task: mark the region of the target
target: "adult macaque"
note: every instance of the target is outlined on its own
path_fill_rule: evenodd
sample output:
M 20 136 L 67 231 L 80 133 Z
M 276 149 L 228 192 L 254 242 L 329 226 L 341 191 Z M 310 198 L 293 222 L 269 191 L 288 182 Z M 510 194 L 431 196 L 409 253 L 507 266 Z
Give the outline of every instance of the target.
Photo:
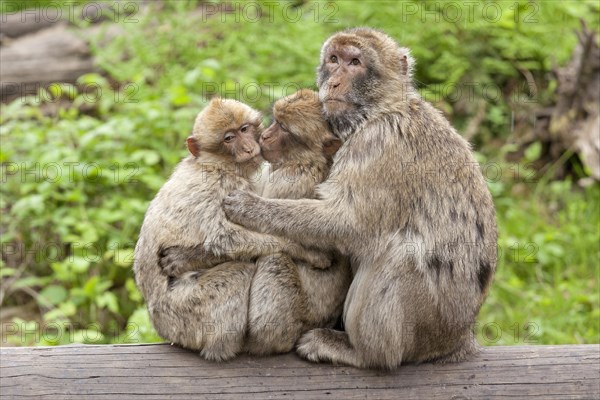
M 340 256 L 335 256 L 331 267 L 324 270 L 315 268 L 306 263 L 294 262 L 287 254 L 281 253 L 259 258 L 257 268 L 250 290 L 247 351 L 254 354 L 267 354 L 290 351 L 303 333 L 312 328 L 333 326 L 341 313 L 344 301 L 351 279 L 351 273 L 348 261 Z M 341 143 L 330 131 L 321 111 L 321 105 L 317 93 L 306 89 L 277 101 L 273 106 L 274 123 L 263 132 L 259 141 L 263 157 L 271 163 L 271 171 L 262 194 L 266 197 L 294 199 L 315 197 L 315 187 L 328 176 L 331 158 Z
M 250 231 L 227 220 L 221 208 L 222 199 L 231 191 L 237 189 L 252 190 L 252 178 L 257 176 L 262 159 L 257 138 L 261 131 L 262 118 L 259 112 L 238 101 L 226 99 L 213 99 L 196 119 L 192 136 L 186 140 L 190 155 L 182 161 L 151 203 L 146 214 L 135 251 L 134 271 L 137 283 L 146 299 L 151 319 L 158 333 L 166 339 L 185 347 L 200 350 L 201 355 L 211 360 L 224 360 L 235 356 L 243 347 L 246 334 L 248 301 L 251 281 L 256 269 L 254 261 L 260 256 L 283 252 L 294 258 L 323 268 L 329 266 L 330 260 L 322 253 L 304 249 L 284 239 Z
M 367 28 L 357 28 L 335 34 L 323 44 L 317 82 L 325 116 L 334 133 L 345 141 L 335 156 L 329 178 L 317 188 L 318 199 L 286 200 L 266 199 L 244 191 L 235 191 L 224 200 L 224 209 L 230 219 L 249 228 L 284 236 L 304 245 L 336 250 L 350 256 L 355 274 L 344 307 L 345 332 L 323 329 L 312 330 L 302 337 L 297 352 L 311 361 L 326 361 L 362 367 L 394 368 L 405 361 L 456 361 L 465 359 L 478 349 L 472 328 L 495 271 L 497 232 L 492 198 L 468 144 L 439 112 L 419 96 L 412 82 L 413 61 L 408 50 L 383 33 Z

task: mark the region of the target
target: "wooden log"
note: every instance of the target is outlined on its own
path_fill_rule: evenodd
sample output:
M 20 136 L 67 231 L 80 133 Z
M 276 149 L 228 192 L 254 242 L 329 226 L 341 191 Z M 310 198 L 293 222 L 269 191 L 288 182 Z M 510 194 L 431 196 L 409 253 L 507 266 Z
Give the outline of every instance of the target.
M 22 348 L 0 348 L 0 392 L 3 398 L 68 399 L 157 399 L 162 398 L 187 399 L 262 399 L 273 398 L 296 399 L 459 399 L 492 398 L 595 399 L 600 398 L 600 345 L 487 347 L 471 361 L 453 364 L 435 364 L 405 365 L 394 371 L 361 370 L 350 367 L 308 363 L 291 354 L 262 358 L 243 356 L 230 362 L 219 364 L 205 361 L 195 353 L 165 344 L 152 345 L 104 345 Z
M 93 62 L 87 43 L 70 30 L 63 23 L 16 40 L 0 49 L 0 63 L 2 67 L 0 71 L 0 96 L 3 101 L 28 94 L 36 93 L 39 89 L 53 82 L 59 82 L 74 83 L 78 77 L 93 70 Z
M 37 10 L 24 10 L 14 13 L 4 14 L 0 15 L 0 36 L 10 38 L 14 38 L 39 31 L 61 22 L 61 19 L 47 18 L 42 17 L 41 12 Z
M 15 11 L 15 6 L 8 1 L 6 7 L 0 7 L 0 11 L 5 11 L 0 17 L 0 38 L 16 38 L 45 29 L 57 24 L 71 24 L 82 21 L 94 24 L 112 19 L 121 20 L 125 17 L 139 13 L 142 3 L 130 1 L 120 3 L 116 1 L 109 4 L 98 2 L 90 2 L 77 7 L 74 2 L 62 2 L 58 1 L 47 4 L 31 1 L 32 8 Z

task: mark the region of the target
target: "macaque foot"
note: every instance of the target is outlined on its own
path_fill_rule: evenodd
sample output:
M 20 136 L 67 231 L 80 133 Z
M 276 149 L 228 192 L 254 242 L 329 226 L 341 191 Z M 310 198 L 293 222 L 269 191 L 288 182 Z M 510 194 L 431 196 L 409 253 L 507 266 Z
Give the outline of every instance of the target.
M 333 330 L 333 329 L 320 328 L 314 329 L 304 334 L 299 340 L 297 346 L 297 353 L 303 358 L 313 362 L 329 362 L 335 364 L 344 364 L 361 367 L 357 357 L 356 352 L 349 341 L 348 336 L 345 332 Z
M 171 277 L 178 277 L 190 270 L 189 265 L 189 259 L 179 246 L 174 246 L 161 250 L 159 253 L 159 259 L 158 263 L 164 275 Z

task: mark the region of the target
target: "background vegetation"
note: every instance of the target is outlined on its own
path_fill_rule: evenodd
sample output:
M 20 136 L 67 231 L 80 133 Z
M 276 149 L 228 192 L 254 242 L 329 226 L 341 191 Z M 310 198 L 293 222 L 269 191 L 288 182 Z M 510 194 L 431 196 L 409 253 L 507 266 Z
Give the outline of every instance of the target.
M 2 178 L 1 195 L 2 225 L 1 302 L 3 309 L 3 345 L 49 345 L 74 342 L 105 343 L 159 340 L 148 321 L 145 306 L 132 278 L 132 253 L 147 205 L 185 151 L 183 141 L 191 128 L 194 116 L 214 93 L 237 98 L 267 112 L 272 101 L 301 87 L 313 87 L 321 43 L 333 32 L 348 27 L 364 25 L 381 28 L 412 50 L 417 62 L 416 79 L 422 93 L 447 115 L 461 132 L 467 131 L 474 115 L 481 113 L 475 134 L 471 138 L 496 203 L 500 233 L 498 273 L 488 299 L 481 312 L 477 332 L 483 344 L 564 343 L 599 343 L 600 313 L 598 284 L 600 189 L 598 183 L 582 188 L 576 182 L 587 174 L 580 166 L 560 181 L 532 166 L 543 150 L 539 142 L 528 145 L 515 161 L 505 157 L 519 147 L 512 126 L 515 116 L 525 119 L 553 101 L 555 82 L 550 73 L 553 63 L 566 64 L 575 45 L 579 18 L 585 18 L 593 29 L 598 30 L 599 7 L 597 2 L 498 2 L 499 14 L 479 3 L 471 13 L 461 2 L 342 1 L 338 2 L 253 2 L 254 10 L 234 1 L 218 11 L 195 2 L 167 1 L 148 5 L 151 9 L 119 23 L 124 32 L 108 44 L 94 43 L 93 50 L 101 73 L 82 75 L 78 87 L 55 86 L 49 91 L 4 105 L 0 119 Z M 68 93 L 69 101 L 56 112 L 49 113 L 46 106 Z M 538 89 L 534 96 L 528 90 L 526 74 L 534 79 Z M 27 334 L 27 329 L 37 329 L 42 335 Z M 94 87 L 94 94 L 80 89 Z

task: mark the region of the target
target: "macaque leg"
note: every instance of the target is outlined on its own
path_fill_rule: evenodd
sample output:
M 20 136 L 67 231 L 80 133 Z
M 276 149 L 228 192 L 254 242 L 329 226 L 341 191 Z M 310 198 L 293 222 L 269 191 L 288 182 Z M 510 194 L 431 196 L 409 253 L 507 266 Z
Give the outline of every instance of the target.
M 247 326 L 249 290 L 256 267 L 254 263 L 228 262 L 207 270 L 201 274 L 193 273 L 184 275 L 178 279 L 172 279 L 164 296 L 158 301 L 147 304 L 154 324 L 159 335 L 186 348 L 199 349 L 203 357 L 212 360 L 220 361 L 232 358 L 243 350 Z
M 316 329 L 308 332 L 300 339 L 297 351 L 299 355 L 309 360 L 317 362 L 326 361 L 363 368 L 394 368 L 401 364 L 407 342 L 412 342 L 411 331 L 405 324 L 404 294 L 401 289 L 401 279 L 388 273 L 389 279 L 380 279 L 383 273 L 389 269 L 402 271 L 402 267 L 391 265 L 390 257 L 384 254 L 368 268 L 361 268 L 357 271 L 347 296 L 344 308 L 344 323 L 346 332 L 340 332 L 329 329 Z M 409 275 L 405 279 L 412 279 Z
M 302 288 L 296 265 L 288 255 L 281 253 L 262 257 L 257 262 L 257 269 L 251 286 L 249 302 L 247 351 L 252 354 L 257 354 L 261 355 L 291 351 L 304 329 L 304 322 L 298 319 L 305 314 L 304 310 L 307 306 L 307 300 Z

